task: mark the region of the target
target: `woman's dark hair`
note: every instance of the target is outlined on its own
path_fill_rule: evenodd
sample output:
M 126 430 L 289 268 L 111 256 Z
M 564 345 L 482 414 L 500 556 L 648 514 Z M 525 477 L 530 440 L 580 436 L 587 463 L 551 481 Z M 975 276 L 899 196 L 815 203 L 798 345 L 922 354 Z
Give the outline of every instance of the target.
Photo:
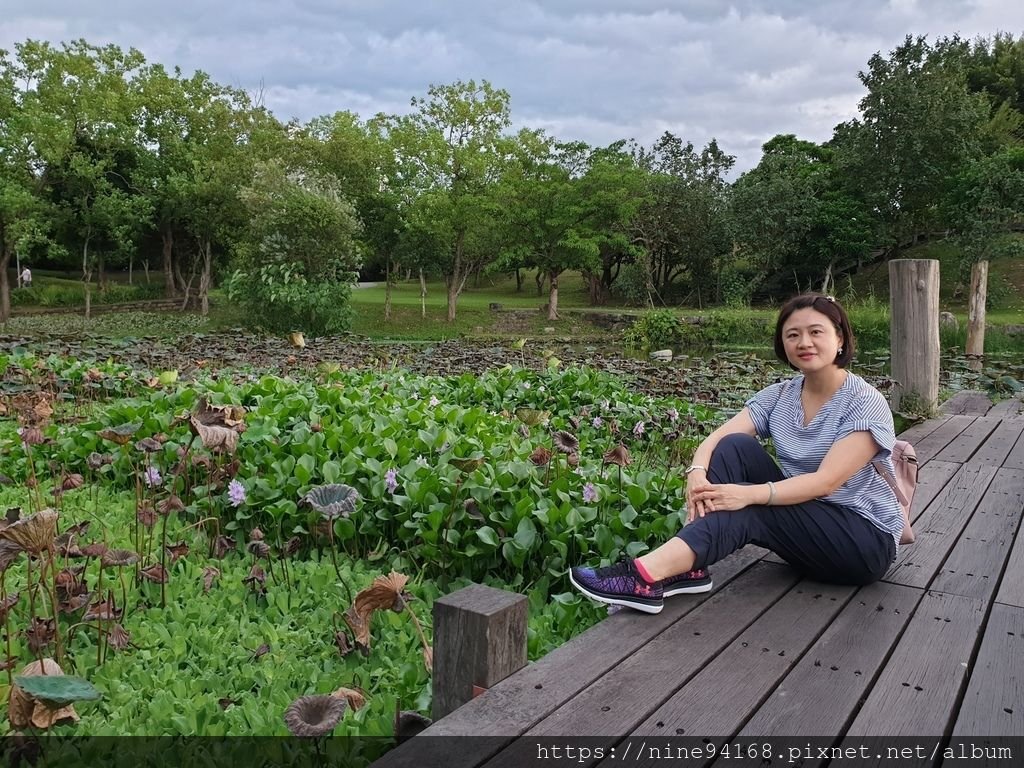
M 833 362 L 840 368 L 847 368 L 853 356 L 855 344 L 854 335 L 846 312 L 834 298 L 817 293 L 804 293 L 790 299 L 780 308 L 774 335 L 774 349 L 779 360 L 787 364 L 795 370 L 797 369 L 789 360 L 786 354 L 782 333 L 784 324 L 796 310 L 811 308 L 827 316 L 842 337 L 841 351 Z

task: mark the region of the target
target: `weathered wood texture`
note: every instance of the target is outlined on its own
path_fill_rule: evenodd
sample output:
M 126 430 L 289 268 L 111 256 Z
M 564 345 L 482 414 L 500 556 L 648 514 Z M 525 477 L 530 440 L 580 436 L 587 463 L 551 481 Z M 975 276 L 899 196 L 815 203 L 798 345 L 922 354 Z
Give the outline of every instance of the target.
M 525 666 L 527 662 L 527 600 L 525 596 L 482 585 L 473 585 L 436 600 L 434 608 L 433 713 L 434 720 L 443 717 L 473 698 L 474 686 L 489 688 Z
M 997 586 L 1009 553 L 1024 505 L 1024 471 L 1018 470 L 999 469 L 986 492 L 930 587 L 932 591 L 990 600 Z
M 985 614 L 985 603 L 981 600 L 945 594 L 925 594 L 900 641 L 847 732 L 850 737 L 881 736 L 943 736 L 950 726 L 953 710 L 952 703 L 959 697 Z
M 995 600 L 999 603 L 1017 607 L 1024 608 L 1024 526 L 1020 526 L 1018 530 L 1006 568 L 1003 574 Z
M 981 645 L 953 731 L 953 736 L 1024 736 L 1024 663 L 1024 608 L 996 604 L 992 608 Z
M 886 581 L 924 588 L 928 586 L 937 573 L 940 566 L 984 494 L 996 472 L 995 468 L 964 465 L 944 489 L 918 518 L 914 525 L 918 540 L 912 545 L 901 548 L 895 564 L 885 577 Z
M 924 437 L 914 442 L 919 464 L 924 465 L 939 453 L 974 421 L 976 417 L 972 416 L 952 416 L 947 419 L 936 429 Z
M 943 402 L 939 409 L 940 413 L 952 415 L 973 415 L 978 416 L 985 415 L 991 410 L 992 402 L 988 394 L 984 392 L 972 390 L 964 390 L 954 394 L 951 398 Z
M 880 669 L 913 613 L 922 595 L 921 590 L 877 582 L 860 590 L 821 637 L 808 651 L 793 670 L 777 687 L 740 732 L 740 736 L 765 737 L 781 734 L 814 734 L 821 735 L 841 733 Z
M 935 260 L 911 259 L 896 259 L 889 262 L 890 305 L 891 323 L 890 340 L 891 348 L 892 376 L 897 382 L 892 392 L 892 408 L 899 411 L 903 402 L 912 398 L 927 411 L 937 406 L 939 378 L 939 262 Z
M 751 702 L 763 700 L 824 630 L 854 592 L 854 588 L 803 581 L 753 624 L 678 692 L 655 711 L 632 732 L 633 736 L 651 735 L 664 736 L 691 734 L 703 737 L 728 736 L 736 732 L 749 715 Z
M 994 404 L 987 414 L 990 416 L 1008 419 L 1017 417 L 1021 415 L 1022 406 L 1024 406 L 1020 396 L 1018 395 L 1006 399 Z
M 984 354 L 984 345 L 988 270 L 989 262 L 985 260 L 979 260 L 972 265 L 969 296 L 968 301 L 968 325 L 965 352 L 968 355 L 980 356 Z
M 934 456 L 935 460 L 943 461 L 966 462 L 985 442 L 989 436 L 999 425 L 999 420 L 986 417 L 977 417 L 955 438 L 944 448 Z

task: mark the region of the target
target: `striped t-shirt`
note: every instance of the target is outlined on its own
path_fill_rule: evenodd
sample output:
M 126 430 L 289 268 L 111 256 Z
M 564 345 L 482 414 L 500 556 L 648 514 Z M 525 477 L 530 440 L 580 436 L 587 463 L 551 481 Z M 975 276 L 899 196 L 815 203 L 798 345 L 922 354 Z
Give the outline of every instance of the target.
M 853 432 L 866 431 L 870 433 L 879 449 L 873 460 L 880 460 L 889 473 L 894 473 L 891 455 L 895 440 L 895 432 L 892 414 L 884 397 L 861 377 L 848 372 L 845 382 L 805 427 L 802 397 L 803 375 L 762 389 L 746 403 L 759 437 L 772 439 L 780 466 L 786 478 L 815 472 L 834 443 Z M 869 462 L 851 477 L 836 491 L 823 499 L 854 511 L 893 536 L 897 546 L 903 529 L 902 512 L 894 492 Z

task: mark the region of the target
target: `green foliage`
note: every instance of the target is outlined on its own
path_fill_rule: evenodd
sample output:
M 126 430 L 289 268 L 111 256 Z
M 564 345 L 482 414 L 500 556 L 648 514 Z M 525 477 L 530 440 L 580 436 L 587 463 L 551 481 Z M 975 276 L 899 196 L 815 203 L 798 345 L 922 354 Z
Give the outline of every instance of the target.
M 236 270 L 226 282 L 225 287 L 228 297 L 246 310 L 246 325 L 278 332 L 301 330 L 315 336 L 343 333 L 351 328 L 352 310 L 350 305 L 351 283 L 336 282 L 312 282 L 292 266 L 285 264 L 266 264 L 253 271 Z
M 628 348 L 637 349 L 649 349 L 668 346 L 673 346 L 679 342 L 683 334 L 683 323 L 674 311 L 666 309 L 648 311 L 624 332 L 624 342 Z

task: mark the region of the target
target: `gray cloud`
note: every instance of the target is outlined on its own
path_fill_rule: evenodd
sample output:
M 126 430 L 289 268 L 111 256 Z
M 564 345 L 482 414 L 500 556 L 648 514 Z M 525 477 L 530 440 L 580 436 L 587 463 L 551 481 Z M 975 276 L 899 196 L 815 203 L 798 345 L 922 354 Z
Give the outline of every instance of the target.
M 715 0 L 565 0 L 512 4 L 481 0 L 442 2 L 335 0 L 152 3 L 107 0 L 101 11 L 67 0 L 39 0 L 8 11 L 0 22 L 0 47 L 9 49 L 26 38 L 60 41 L 78 38 L 139 48 L 150 61 L 205 71 L 220 82 L 258 93 L 279 117 L 306 119 L 344 109 L 364 115 L 408 111 L 410 97 L 423 95 L 430 84 L 484 78 L 510 92 L 515 124 L 543 128 L 560 138 L 603 144 L 631 137 L 648 144 L 667 129 L 700 146 L 715 136 L 725 150 L 738 156 L 739 171 L 756 164 L 762 142 L 782 131 L 820 142 L 830 137 L 834 125 L 855 115 L 862 89 L 856 75 L 875 51 L 889 52 L 908 34 L 975 36 L 1024 31 L 1024 5 L 1016 0 L 738 0 L 725 4 Z

